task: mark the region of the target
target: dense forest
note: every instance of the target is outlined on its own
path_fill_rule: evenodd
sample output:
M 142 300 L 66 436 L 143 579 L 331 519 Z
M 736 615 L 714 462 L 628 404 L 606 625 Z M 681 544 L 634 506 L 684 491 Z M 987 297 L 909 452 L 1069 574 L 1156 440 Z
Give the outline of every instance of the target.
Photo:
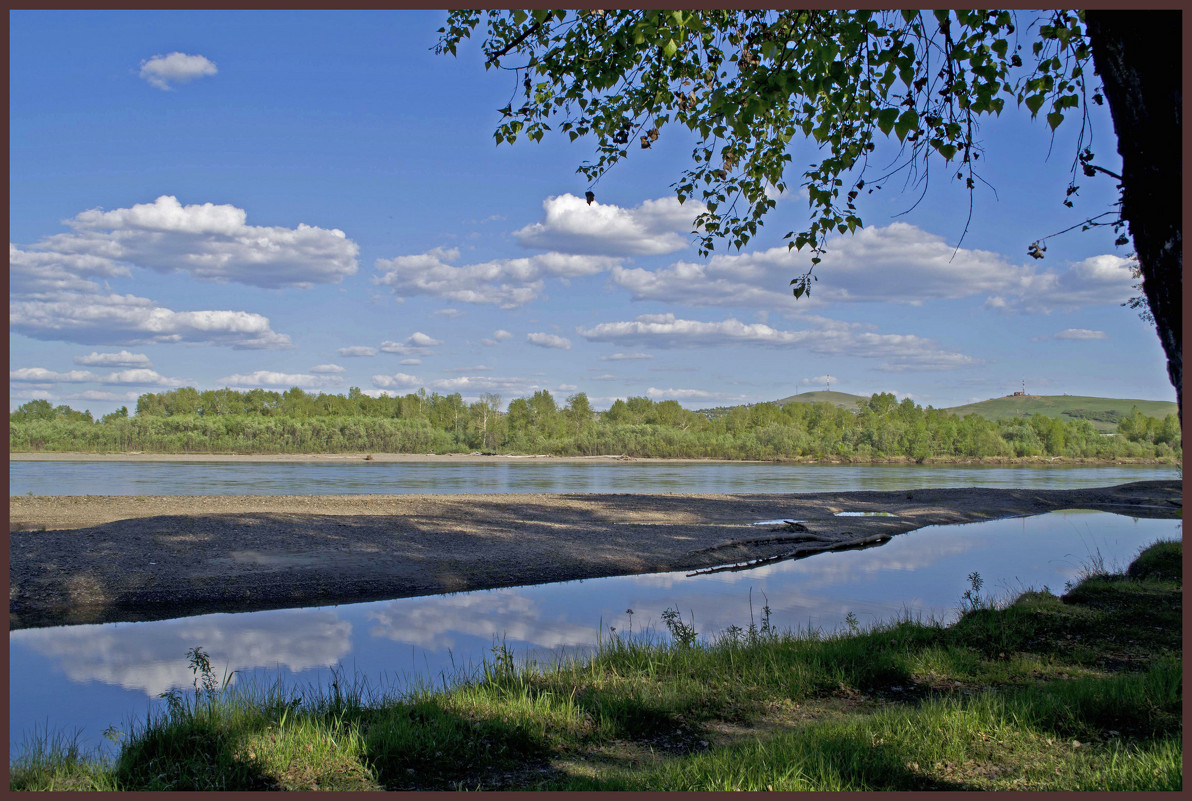
M 244 392 L 228 389 L 202 391 L 187 387 L 140 396 L 133 415 L 124 407 L 95 421 L 89 413 L 34 399 L 10 414 L 10 451 L 193 453 L 492 453 L 774 460 L 918 461 L 1044 457 L 1103 460 L 1134 459 L 1182 460 L 1181 431 L 1175 414 L 1160 420 L 1135 411 L 1119 420 L 1116 434 L 1099 434 L 1087 419 L 1066 420 L 1037 416 L 996 422 L 971 414 L 963 418 L 884 393 L 874 394 L 858 411 L 850 411 L 825 403 L 765 403 L 735 407 L 717 416 L 685 409 L 675 401 L 656 402 L 642 396 L 615 401 L 607 411 L 593 411 L 585 393 L 572 394 L 561 407 L 546 390 L 513 400 L 506 409 L 495 394 L 467 404 L 459 394 L 427 394 L 425 390 L 401 396 L 370 397 L 355 387 L 346 395 L 255 389 Z

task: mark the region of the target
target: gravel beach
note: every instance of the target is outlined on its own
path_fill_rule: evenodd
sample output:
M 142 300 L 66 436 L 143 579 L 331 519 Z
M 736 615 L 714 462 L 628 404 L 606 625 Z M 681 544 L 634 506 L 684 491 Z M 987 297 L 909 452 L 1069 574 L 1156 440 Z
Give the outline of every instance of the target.
M 342 603 L 616 575 L 732 567 L 759 561 L 798 558 L 827 550 L 878 546 L 890 537 L 928 525 L 960 523 L 1073 508 L 1104 510 L 1134 517 L 1177 518 L 1182 510 L 1182 480 L 1134 482 L 1113 487 L 1066 490 L 939 489 L 775 495 L 591 494 L 265 496 L 10 496 L 10 629 L 51 625 L 158 619 L 205 613 Z M 892 516 L 835 517 L 839 511 L 886 511 Z M 798 525 L 754 525 L 758 520 L 802 520 Z

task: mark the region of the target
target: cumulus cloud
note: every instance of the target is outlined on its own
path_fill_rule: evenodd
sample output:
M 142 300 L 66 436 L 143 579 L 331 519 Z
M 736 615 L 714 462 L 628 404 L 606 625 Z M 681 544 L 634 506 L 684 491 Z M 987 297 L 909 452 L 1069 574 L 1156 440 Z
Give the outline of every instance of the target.
M 1054 334 L 1054 339 L 1083 340 L 1097 340 L 1106 339 L 1107 335 L 1104 331 L 1096 330 L 1073 328 L 1069 328 Z
M 513 337 L 510 332 L 502 329 L 496 329 L 490 338 L 485 338 L 481 340 L 482 344 L 490 346 L 494 346 Z
M 97 345 L 129 345 L 176 342 L 202 342 L 227 345 L 239 349 L 274 349 L 291 347 L 289 336 L 274 332 L 267 317 L 249 312 L 225 310 L 175 311 L 155 304 L 152 300 L 131 295 L 93 295 L 77 293 L 60 293 L 51 300 L 11 300 L 10 305 L 10 329 L 35 339 L 54 340 Z
M 233 387 L 281 387 L 320 388 L 342 384 L 342 379 L 334 376 L 307 374 L 294 374 L 268 370 L 257 370 L 253 372 L 233 374 L 220 379 L 220 383 Z
M 61 399 L 68 400 L 97 401 L 115 401 L 119 402 L 134 401 L 141 395 L 137 391 L 117 392 L 102 390 L 85 390 L 81 392 L 65 394 Z
M 563 337 L 547 333 L 540 332 L 528 333 L 526 338 L 528 342 L 534 345 L 546 348 L 567 349 L 571 349 L 571 342 L 567 339 Z
M 310 368 L 310 372 L 316 374 L 341 374 L 347 371 L 344 367 L 334 364 L 322 364 Z
M 645 201 L 633 209 L 595 202 L 588 204 L 586 200 L 569 193 L 547 198 L 543 203 L 544 217 L 540 222 L 526 226 L 514 233 L 520 244 L 529 248 L 567 253 L 612 256 L 651 255 L 670 253 L 683 249 L 687 244 L 687 233 L 691 230 L 693 221 L 703 209 L 702 204 L 694 203 L 683 206 L 673 197 Z
M 209 203 L 182 205 L 175 196 L 162 195 L 153 202 L 105 212 L 99 209 L 85 211 L 63 222 L 74 230 L 45 238 L 21 257 L 47 266 L 63 275 L 38 279 L 65 281 L 70 274 L 75 285 L 62 285 L 60 289 L 83 289 L 81 274 L 127 274 L 128 264 L 166 273 L 184 271 L 199 279 L 221 282 L 232 281 L 265 288 L 308 287 L 317 283 L 335 283 L 357 271 L 358 245 L 338 229 L 326 229 L 301 223 L 295 228 L 250 226 L 243 208 Z
M 519 397 L 527 395 L 544 388 L 539 382 L 522 377 L 512 376 L 478 375 L 470 375 L 434 380 L 428 387 L 433 390 L 448 393 L 459 393 L 468 401 L 477 400 L 482 394 L 495 393 L 509 397 Z
M 819 328 L 795 331 L 776 329 L 762 323 L 746 324 L 732 318 L 709 322 L 681 319 L 670 313 L 642 315 L 633 320 L 602 323 L 589 328 L 577 327 L 577 332 L 590 341 L 663 348 L 690 347 L 712 347 L 742 344 L 775 347 L 794 347 L 825 355 L 839 355 L 887 359 L 878 369 L 892 371 L 955 369 L 977 364 L 973 358 L 963 354 L 944 350 L 932 340 L 913 335 L 874 333 L 862 325 L 819 318 L 808 319 L 819 324 Z
M 657 400 L 672 400 L 727 401 L 735 403 L 742 402 L 747 398 L 743 395 L 719 393 L 696 389 L 682 388 L 672 388 L 664 389 L 649 387 L 646 392 L 647 397 Z
M 421 332 L 415 332 L 403 342 L 387 341 L 382 342 L 380 350 L 387 353 L 422 355 L 428 354 L 431 348 L 443 344 L 443 342 Z
M 10 382 L 19 383 L 29 383 L 45 385 L 60 383 L 97 383 L 111 385 L 157 386 L 176 386 L 195 383 L 189 380 L 165 377 L 153 370 L 140 368 L 109 372 L 105 375 L 83 370 L 75 370 L 64 372 L 58 372 L 39 367 L 17 369 L 10 371 Z
M 84 383 L 98 381 L 100 376 L 89 371 L 75 370 L 64 372 L 58 372 L 38 367 L 10 370 L 10 382 L 39 383 L 45 384 L 56 383 Z
M 502 259 L 461 266 L 452 265 L 459 257 L 459 249 L 436 248 L 423 254 L 376 260 L 374 283 L 391 287 L 394 293 L 401 297 L 425 295 L 474 304 L 490 304 L 509 309 L 521 306 L 537 298 L 543 291 L 545 277 L 568 278 L 595 274 L 607 270 L 619 262 L 609 257 L 555 253 L 545 253 L 526 258 Z
M 418 358 L 407 358 L 399 361 L 398 363 L 402 365 L 412 366 L 419 365 L 423 362 Z
M 99 284 L 87 277 L 123 277 L 131 275 L 130 269 L 102 256 L 86 253 L 73 254 L 48 252 L 24 251 L 10 243 L 10 294 L 44 297 L 63 292 L 98 292 L 101 288 Z
M 342 357 L 372 357 L 377 355 L 378 351 L 376 348 L 367 346 L 350 346 L 337 349 L 337 353 Z
M 1032 313 L 1045 313 L 1058 309 L 1071 309 L 1084 306 L 1107 305 L 1119 305 L 1136 293 L 1133 287 L 1134 280 L 1129 260 L 1109 254 L 1102 254 L 1072 264 L 1063 272 L 1048 271 L 1025 274 L 1011 292 L 1004 295 L 991 297 L 988 305 L 999 309 Z
M 1097 256 L 1064 269 L 1038 271 L 1036 266 L 1013 264 L 995 252 L 951 246 L 943 238 L 906 223 L 896 222 L 884 227 L 872 227 L 832 240 L 821 264 L 814 270 L 817 278 L 811 297 L 794 301 L 789 290 L 790 279 L 807 271 L 808 256 L 782 246 L 762 251 L 718 255 L 699 263 L 680 261 L 660 270 L 615 266 L 611 271 L 612 282 L 630 292 L 633 300 L 655 300 L 697 307 L 733 307 L 786 310 L 816 308 L 828 303 L 889 302 L 917 305 L 929 300 L 987 296 L 989 307 L 1040 312 L 1054 308 L 1119 303 L 1130 296 L 1131 278 L 1126 260 L 1110 255 Z
M 650 354 L 642 353 L 615 353 L 611 355 L 599 357 L 601 360 L 606 361 L 631 360 L 652 359 L 654 357 Z
M 140 67 L 140 77 L 156 88 L 169 92 L 174 84 L 185 83 L 199 78 L 217 74 L 218 70 L 214 62 L 201 55 L 191 55 L 173 51 L 167 55 L 156 55 L 149 59 L 142 61 Z
M 166 377 L 150 369 L 136 368 L 119 371 L 115 371 L 108 374 L 102 379 L 102 383 L 109 384 L 176 386 L 196 383 L 188 380 Z
M 77 364 L 91 366 L 132 367 L 151 367 L 152 365 L 147 355 L 130 352 L 126 350 L 122 350 L 116 353 L 105 353 L 93 352 L 86 356 L 74 357 L 73 361 Z
M 406 388 L 411 389 L 422 386 L 422 381 L 419 377 L 412 375 L 399 372 L 391 375 L 386 375 L 378 374 L 371 377 L 375 386 L 388 389 L 397 388 Z

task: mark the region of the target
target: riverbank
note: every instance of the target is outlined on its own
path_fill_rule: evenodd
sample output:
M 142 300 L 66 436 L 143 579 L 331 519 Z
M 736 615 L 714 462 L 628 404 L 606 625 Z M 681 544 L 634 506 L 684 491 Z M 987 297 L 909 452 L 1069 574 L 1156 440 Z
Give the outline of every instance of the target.
M 1183 460 L 1173 458 L 1126 458 L 1104 459 L 1056 456 L 998 457 L 939 456 L 920 459 L 898 456 L 883 459 L 801 458 L 787 458 L 764 460 L 665 457 L 642 457 L 617 454 L 582 456 L 558 456 L 550 454 L 435 454 L 383 453 L 255 454 L 233 453 L 156 453 L 134 452 L 106 453 L 76 452 L 11 452 L 10 461 L 39 462 L 94 462 L 291 463 L 328 464 L 364 462 L 391 463 L 497 464 L 504 462 L 540 461 L 561 464 L 615 463 L 623 462 L 669 464 L 768 463 L 811 465 L 913 465 L 936 466 L 964 465 L 981 466 L 1085 466 L 1112 465 L 1181 465 Z
M 1178 518 L 1182 510 L 1182 480 L 1134 482 L 1113 487 L 1060 490 L 967 488 L 789 494 L 682 495 L 678 494 L 335 495 L 321 496 L 10 496 L 10 628 L 177 617 L 193 614 L 332 604 L 629 574 L 725 569 L 801 557 L 828 550 L 879 545 L 893 536 L 928 525 L 960 523 L 1073 508 L 1099 509 L 1139 517 Z M 890 516 L 836 517 L 840 511 L 885 511 Z M 802 522 L 759 526 L 755 522 L 782 520 Z
M 370 692 L 365 677 L 339 676 L 330 687 L 313 687 L 299 695 L 263 688 L 219 692 L 222 675 L 199 647 L 190 654 L 196 690 L 173 695 L 168 713 L 113 735 L 123 740 L 117 761 L 95 760 L 60 739 L 28 750 L 11 764 L 11 789 L 106 790 L 416 790 L 449 789 L 556 790 L 1178 790 L 1182 788 L 1182 544 L 1164 541 L 1146 549 L 1122 575 L 1089 570 L 1063 597 L 1032 591 L 1001 608 L 970 592 L 958 600 L 965 612 L 953 626 L 902 620 L 828 636 L 772 630 L 766 612 L 711 642 L 701 638 L 682 620 L 669 619 L 672 642 L 611 634 L 589 660 L 520 668 L 499 645 L 482 669 L 464 676 L 450 690 L 419 689 L 403 695 Z

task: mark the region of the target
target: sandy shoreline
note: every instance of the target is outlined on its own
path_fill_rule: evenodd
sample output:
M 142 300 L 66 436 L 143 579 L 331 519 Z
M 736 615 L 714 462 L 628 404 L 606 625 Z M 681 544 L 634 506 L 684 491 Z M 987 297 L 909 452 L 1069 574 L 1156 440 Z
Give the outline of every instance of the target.
M 1114 487 L 1060 490 L 954 488 L 775 495 L 593 494 L 246 496 L 10 496 L 10 628 L 176 617 L 194 614 L 341 603 L 615 575 L 706 569 L 768 559 L 797 558 L 826 550 L 872 546 L 925 525 L 968 522 L 1072 508 L 1099 509 L 1139 517 L 1178 518 L 1182 509 L 1182 480 L 1135 482 Z M 757 520 L 804 520 L 799 529 L 753 525 Z M 892 512 L 890 517 L 833 517 L 845 510 Z

